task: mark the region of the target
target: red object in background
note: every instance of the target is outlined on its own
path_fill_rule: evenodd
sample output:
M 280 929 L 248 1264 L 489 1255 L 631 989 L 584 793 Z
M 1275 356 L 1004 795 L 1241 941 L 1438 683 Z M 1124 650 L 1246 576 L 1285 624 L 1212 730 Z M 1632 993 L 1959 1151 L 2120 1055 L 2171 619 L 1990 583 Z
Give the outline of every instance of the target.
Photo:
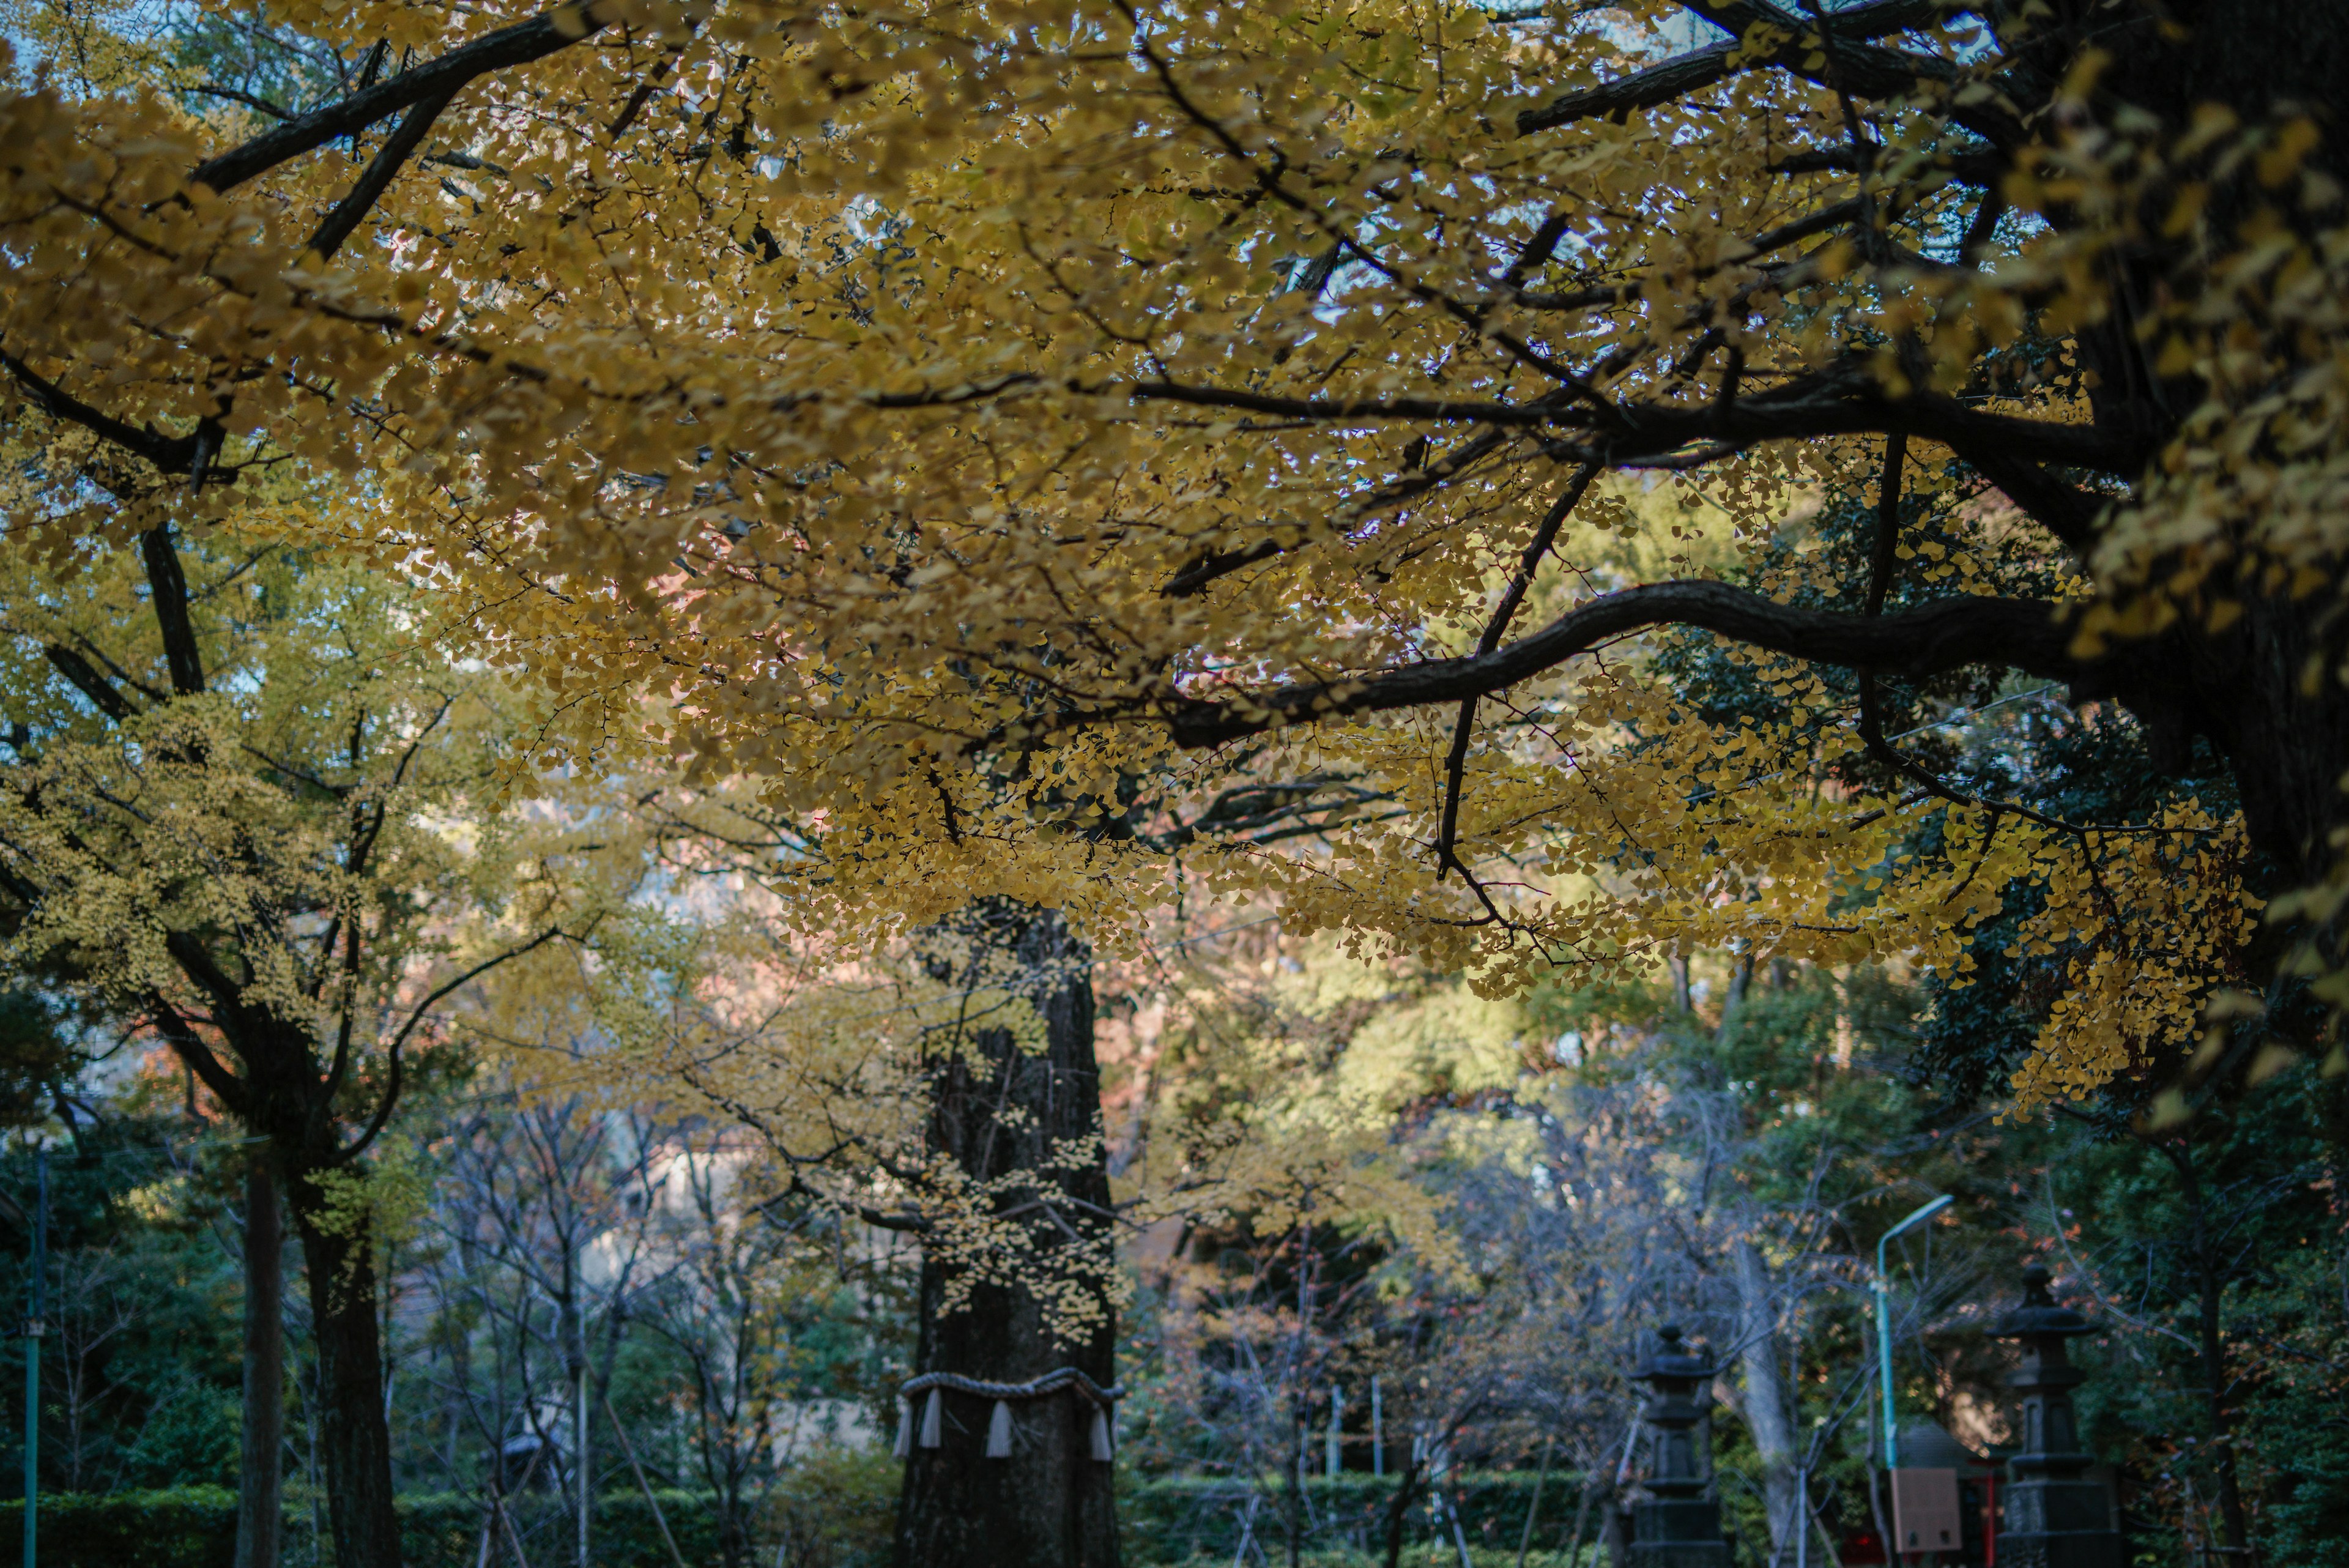
M 1870 1565 L 1887 1564 L 1888 1561 L 1882 1542 L 1872 1530 L 1864 1529 L 1845 1535 L 1838 1556 L 1845 1568 L 1867 1568 Z
M 1982 1477 L 1984 1500 L 1983 1512 L 1984 1568 L 1995 1568 L 1998 1529 L 1998 1514 L 1996 1503 L 1996 1477 L 1994 1472 Z

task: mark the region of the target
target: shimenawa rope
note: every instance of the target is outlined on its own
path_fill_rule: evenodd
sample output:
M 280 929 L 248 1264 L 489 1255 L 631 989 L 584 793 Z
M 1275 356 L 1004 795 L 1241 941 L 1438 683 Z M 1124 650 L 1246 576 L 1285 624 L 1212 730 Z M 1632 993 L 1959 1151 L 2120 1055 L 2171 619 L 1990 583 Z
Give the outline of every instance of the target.
M 1091 1435 L 1091 1458 L 1104 1463 L 1113 1459 L 1112 1407 L 1124 1394 L 1122 1385 L 1100 1386 L 1076 1367 L 1061 1367 L 1025 1383 L 1005 1384 L 942 1372 L 923 1373 L 902 1385 L 900 1421 L 894 1453 L 905 1459 L 916 1442 L 924 1449 L 938 1449 L 943 1443 L 941 1391 L 947 1390 L 994 1399 L 985 1453 L 988 1458 L 1009 1459 L 1011 1443 L 1010 1401 L 1039 1398 L 1070 1388 L 1094 1407 Z M 914 1417 L 914 1397 L 927 1394 L 916 1437 Z

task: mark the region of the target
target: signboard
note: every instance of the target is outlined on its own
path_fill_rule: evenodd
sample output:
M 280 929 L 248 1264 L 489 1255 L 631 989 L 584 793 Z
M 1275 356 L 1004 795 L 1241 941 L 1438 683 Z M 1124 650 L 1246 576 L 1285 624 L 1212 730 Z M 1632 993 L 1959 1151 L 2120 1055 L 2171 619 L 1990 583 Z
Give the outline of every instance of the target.
M 1958 1473 L 1954 1469 L 1900 1469 L 1890 1471 L 1896 1554 L 1904 1557 L 1913 1553 L 1958 1552 L 1962 1545 Z

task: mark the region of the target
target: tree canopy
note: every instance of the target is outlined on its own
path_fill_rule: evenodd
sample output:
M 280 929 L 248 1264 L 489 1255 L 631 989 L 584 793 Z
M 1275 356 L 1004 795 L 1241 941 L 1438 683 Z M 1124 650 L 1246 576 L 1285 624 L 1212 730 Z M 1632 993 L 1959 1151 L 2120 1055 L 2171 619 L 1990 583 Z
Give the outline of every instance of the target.
M 2336 97 L 2349 35 L 2323 7 L 2282 4 L 1778 6 L 1768 0 L 1595 6 L 596 4 L 507 18 L 374 5 L 140 16 L 28 6 L 19 37 L 43 58 L 5 105 L 6 394 L 80 488 L 40 526 L 52 538 L 227 516 L 279 464 L 355 476 L 316 531 L 464 587 L 505 657 L 551 672 L 557 749 L 631 733 L 651 691 L 654 746 L 767 781 L 770 803 L 827 841 L 818 908 L 917 921 L 989 889 L 1067 905 L 1112 937 L 1178 858 L 1219 888 L 1279 892 L 1296 920 L 1368 931 L 1508 982 L 1529 957 L 1594 963 L 1713 940 L 1833 960 L 1902 949 L 1961 977 L 1968 930 L 2032 885 L 2042 911 L 2021 943 L 2078 947 L 2079 1018 L 2047 1036 L 2047 1091 L 2086 1086 L 2190 1040 L 2207 993 L 2328 968 L 2345 712 L 2333 664 L 2344 399 Z M 1967 788 L 1887 731 L 2032 683 L 2127 710 L 2156 768 L 2223 775 L 2233 798 L 2172 797 L 2118 821 L 2053 817 L 1990 779 Z M 1626 641 L 1672 628 L 1711 634 L 1790 701 L 1775 711 L 1695 720 Z M 1837 505 L 1876 514 L 1859 550 L 1805 548 Z M 2316 1016 L 2277 992 L 2267 1029 L 2305 1047 Z M 1656 571 L 1623 571 L 1622 535 L 1650 539 Z M 1692 522 L 1716 548 L 1674 562 Z

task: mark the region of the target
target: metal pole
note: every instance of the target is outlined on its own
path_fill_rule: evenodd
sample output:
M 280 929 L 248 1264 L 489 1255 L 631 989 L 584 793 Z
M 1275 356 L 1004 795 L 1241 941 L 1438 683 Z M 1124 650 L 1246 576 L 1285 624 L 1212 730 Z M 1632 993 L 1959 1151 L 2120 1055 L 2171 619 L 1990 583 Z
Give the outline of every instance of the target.
M 39 1351 L 45 1330 L 45 1265 L 47 1203 L 46 1149 L 36 1149 L 36 1190 L 33 1231 L 30 1307 L 26 1332 L 26 1407 L 24 1453 L 23 1568 L 36 1568 L 38 1487 Z
M 1379 1377 L 1373 1374 L 1371 1383 L 1371 1413 L 1373 1478 L 1383 1478 L 1382 1410 L 1381 1391 Z
M 590 1465 L 590 1369 L 587 1353 L 587 1325 L 584 1296 L 583 1270 L 574 1254 L 571 1280 L 575 1304 L 575 1344 L 573 1349 L 576 1358 L 575 1447 L 577 1480 L 576 1568 L 590 1568 L 590 1529 L 593 1480 Z
M 579 1568 L 590 1568 L 590 1515 L 593 1479 L 589 1465 L 589 1413 L 588 1396 L 589 1372 L 583 1355 L 579 1372 L 576 1403 L 576 1445 L 579 1480 L 577 1531 L 577 1558 Z
M 1879 1246 L 1879 1267 L 1874 1288 L 1879 1361 L 1882 1434 L 1884 1468 L 1889 1470 L 1897 1468 L 1897 1442 L 1888 1288 L 1884 1277 Z
M 1955 1199 L 1945 1193 L 1908 1215 L 1878 1239 L 1875 1286 L 1882 1411 L 1884 1467 L 1888 1472 L 1898 1468 L 1896 1426 L 1889 1299 L 1887 1248 L 1889 1241 L 1950 1207 Z
M 1330 1389 L 1330 1418 L 1325 1443 L 1325 1474 L 1332 1476 L 1339 1474 L 1342 1468 L 1340 1446 L 1341 1436 L 1340 1428 L 1343 1407 L 1342 1390 L 1334 1383 Z
M 1807 1542 L 1809 1532 L 1809 1511 L 1807 1502 L 1807 1469 L 1806 1464 L 1798 1464 L 1796 1471 L 1797 1491 L 1795 1501 L 1797 1513 L 1793 1528 L 1796 1538 L 1795 1568 L 1807 1568 Z

